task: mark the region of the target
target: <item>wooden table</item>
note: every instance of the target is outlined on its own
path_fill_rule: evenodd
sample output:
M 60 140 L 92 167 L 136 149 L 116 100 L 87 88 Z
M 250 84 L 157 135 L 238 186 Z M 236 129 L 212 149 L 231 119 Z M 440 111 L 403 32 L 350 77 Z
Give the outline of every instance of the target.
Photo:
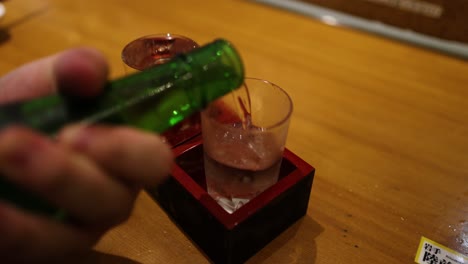
M 125 1 L 121 0 L 80 1 L 64 0 L 13 0 L 6 3 L 7 15 L 1 22 L 0 69 L 1 75 L 26 62 L 72 47 L 84 45 L 98 48 L 108 57 L 112 78 L 124 74 L 119 52 L 127 42 L 143 35 L 168 32 L 189 36 L 202 45 L 220 36 L 232 41 L 243 55 L 248 75 L 270 80 L 284 88 L 292 96 L 295 106 L 287 147 L 317 168 L 307 215 L 249 260 L 249 263 L 412 263 L 422 235 L 464 254 L 468 253 L 468 63 L 462 60 L 346 28 L 331 27 L 306 17 L 246 1 L 218 0 Z M 110 231 L 96 246 L 96 253 L 89 263 L 208 263 L 207 259 L 144 192 L 139 197 L 132 217 L 124 224 Z

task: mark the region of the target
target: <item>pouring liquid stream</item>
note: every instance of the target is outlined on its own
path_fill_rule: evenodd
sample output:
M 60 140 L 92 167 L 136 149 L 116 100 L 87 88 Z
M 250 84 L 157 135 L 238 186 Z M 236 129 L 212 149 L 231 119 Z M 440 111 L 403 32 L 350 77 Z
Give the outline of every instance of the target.
M 239 117 L 241 121 L 242 127 L 245 131 L 253 127 L 252 119 L 252 115 L 251 100 L 249 91 L 248 86 L 244 83 L 241 87 L 233 92 L 232 95 L 234 98 L 237 114 Z

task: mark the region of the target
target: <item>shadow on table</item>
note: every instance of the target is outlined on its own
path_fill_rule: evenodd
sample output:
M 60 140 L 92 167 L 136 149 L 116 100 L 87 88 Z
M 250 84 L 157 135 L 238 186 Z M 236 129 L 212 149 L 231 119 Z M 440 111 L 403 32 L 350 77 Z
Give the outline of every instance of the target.
M 76 260 L 66 263 L 73 264 L 140 264 L 142 263 L 127 258 L 125 257 L 108 254 L 96 251 L 92 251 L 85 255 L 78 257 L 80 258 L 73 258 Z
M 323 231 L 323 227 L 310 217 L 307 215 L 298 221 L 270 243 L 254 256 L 249 259 L 245 264 L 276 263 L 309 263 L 307 264 L 315 263 L 316 255 L 316 245 L 315 240 Z
M 317 249 L 315 241 L 318 236 L 323 232 L 323 227 L 310 217 L 306 216 L 299 220 L 277 237 L 260 251 L 246 262 L 246 264 L 286 263 L 304 263 L 311 264 L 315 263 L 317 254 Z M 108 254 L 96 251 L 93 251 L 85 256 L 80 256 L 79 260 L 69 263 L 72 264 L 141 264 L 141 263 L 125 257 Z
M 0 45 L 8 41 L 11 37 L 11 36 L 8 30 L 2 27 L 0 29 Z
M 48 6 L 46 6 L 32 11 L 12 21 L 7 24 L 3 25 L 0 24 L 0 45 L 4 44 L 6 42 L 11 39 L 11 35 L 10 33 L 11 29 L 38 16 L 44 13 L 49 10 Z

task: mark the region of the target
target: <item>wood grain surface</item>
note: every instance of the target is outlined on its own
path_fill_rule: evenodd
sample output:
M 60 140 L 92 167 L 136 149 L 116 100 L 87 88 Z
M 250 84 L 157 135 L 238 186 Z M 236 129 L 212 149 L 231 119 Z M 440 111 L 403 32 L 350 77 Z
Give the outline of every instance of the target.
M 332 27 L 306 17 L 246 1 L 234 0 L 174 0 L 168 1 L 140 0 L 134 1 L 112 0 L 86 1 L 58 0 L 12 0 L 5 3 L 7 14 L 0 22 L 0 75 L 28 62 L 75 46 L 92 46 L 102 51 L 109 60 L 112 78 L 124 74 L 119 54 L 127 42 L 144 35 L 169 32 L 188 36 L 202 44 L 219 37 L 230 39 L 242 54 L 248 76 L 266 79 L 284 88 L 293 99 L 294 109 L 287 147 L 317 169 L 307 215 L 250 259 L 247 263 L 413 263 L 421 235 L 468 255 L 468 62 L 458 59 L 346 28 Z M 95 253 L 82 260 L 86 263 L 208 263 L 210 262 L 146 194 L 139 195 L 132 217 L 124 224 L 110 231 L 96 246 Z

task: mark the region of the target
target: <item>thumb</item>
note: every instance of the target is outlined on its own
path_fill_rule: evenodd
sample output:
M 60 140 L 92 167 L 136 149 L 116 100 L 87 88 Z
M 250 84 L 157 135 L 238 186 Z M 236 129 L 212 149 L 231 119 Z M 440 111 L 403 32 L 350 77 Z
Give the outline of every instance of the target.
M 96 95 L 100 92 L 107 78 L 108 68 L 106 61 L 103 55 L 96 50 L 89 48 L 76 48 L 59 53 L 27 64 L 9 73 L 0 79 L 0 103 L 4 103 L 28 99 L 35 97 L 47 95 L 59 91 L 70 95 L 87 97 Z

